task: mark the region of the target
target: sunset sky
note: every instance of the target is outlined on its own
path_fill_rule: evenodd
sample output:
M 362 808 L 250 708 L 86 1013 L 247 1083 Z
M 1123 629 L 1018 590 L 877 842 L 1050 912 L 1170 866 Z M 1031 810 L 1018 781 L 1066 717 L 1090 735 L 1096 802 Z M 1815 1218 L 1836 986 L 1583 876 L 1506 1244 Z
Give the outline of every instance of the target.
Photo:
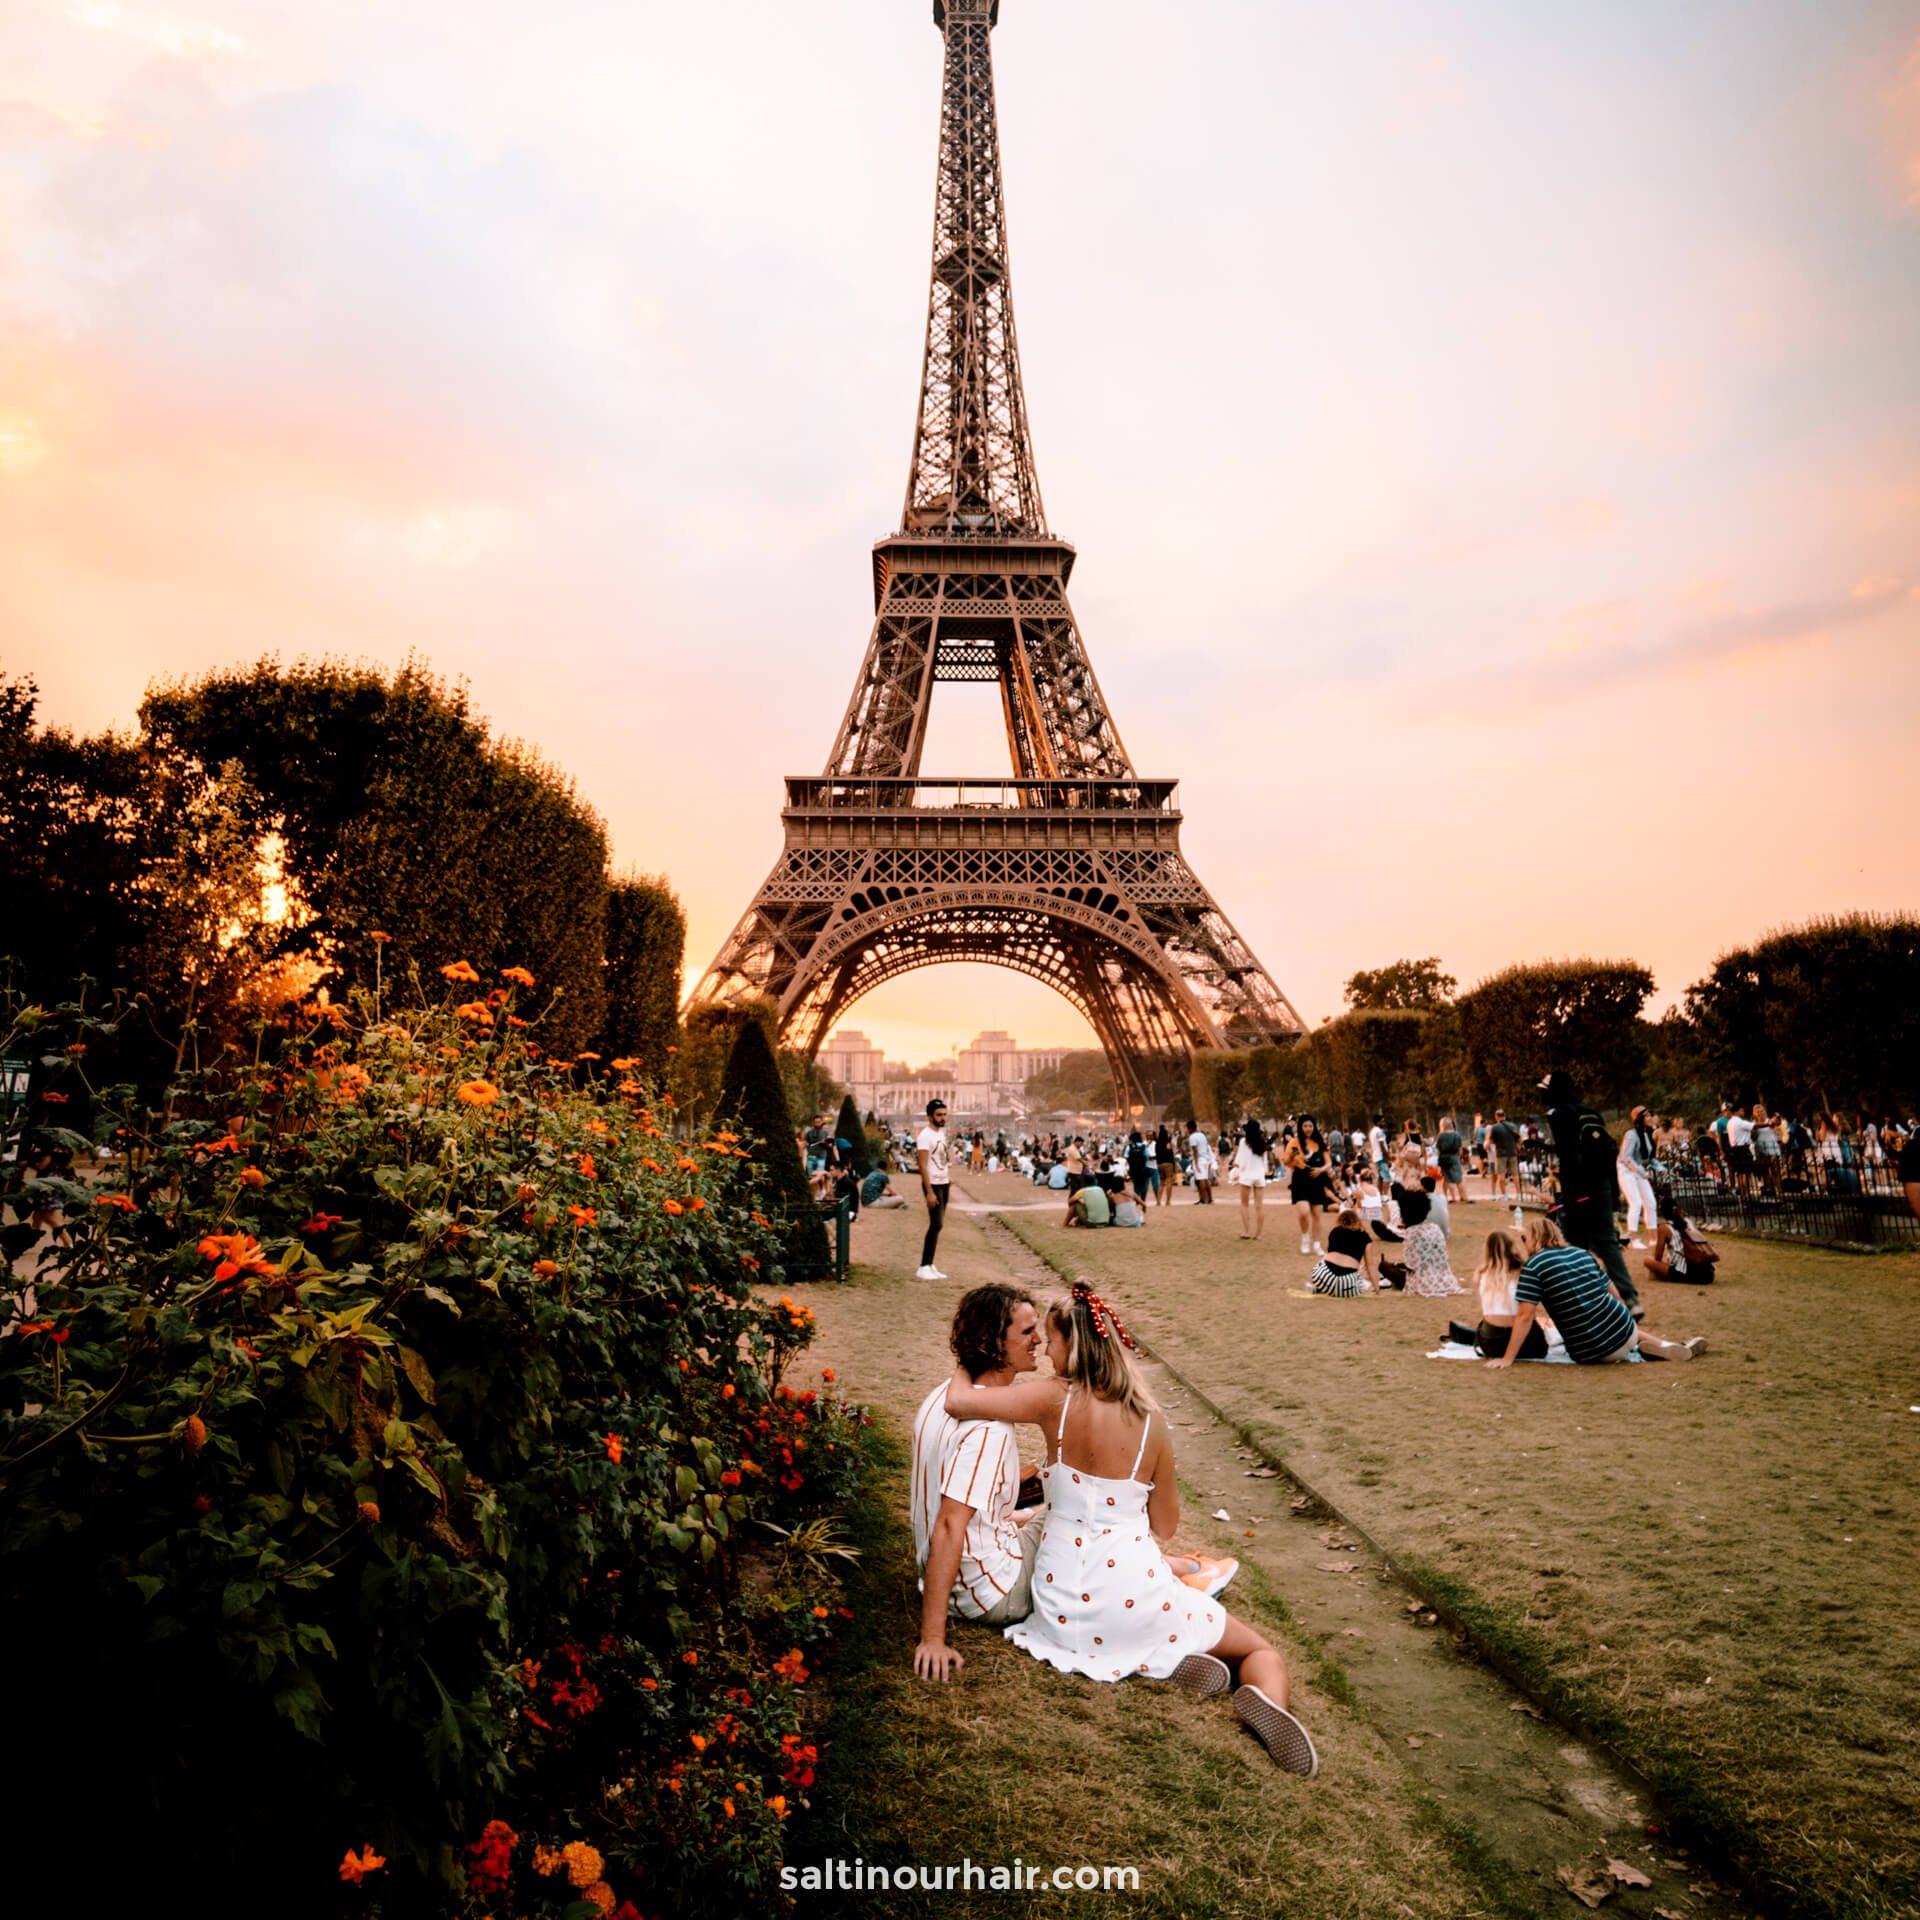
M 1136 766 L 1181 780 L 1192 863 L 1309 1022 L 1335 1011 L 1353 969 L 1434 952 L 1465 984 L 1513 960 L 1582 953 L 1643 960 L 1668 1001 L 1733 941 L 1822 911 L 1920 904 L 1920 4 L 1887 0 L 1004 0 L 995 48 L 1022 356 L 1049 521 L 1079 548 L 1075 611 Z M 617 865 L 670 874 L 689 910 L 689 962 L 704 966 L 774 859 L 782 778 L 823 764 L 872 621 L 868 550 L 899 513 L 919 374 L 941 62 L 927 0 L 504 5 L 504 0 L 8 0 L 0 9 L 0 670 L 36 676 L 50 723 L 127 727 L 149 682 L 276 654 L 424 660 L 461 679 L 497 732 L 534 742 L 607 820 Z M 936 968 L 889 985 L 848 1016 L 895 1055 L 922 1061 L 990 1026 L 1032 1045 L 1086 1037 L 1066 1004 L 1011 973 Z M 957 687 L 937 703 L 928 772 L 1005 770 L 991 690 Z

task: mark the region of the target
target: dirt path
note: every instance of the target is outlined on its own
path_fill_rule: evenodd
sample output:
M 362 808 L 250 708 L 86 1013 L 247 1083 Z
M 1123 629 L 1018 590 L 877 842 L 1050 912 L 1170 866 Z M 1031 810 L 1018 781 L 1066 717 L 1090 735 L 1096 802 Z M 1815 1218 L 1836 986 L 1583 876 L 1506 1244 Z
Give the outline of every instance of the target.
M 1402 1776 L 1409 1798 L 1430 1807 L 1469 1844 L 1511 1911 L 1574 1912 L 1559 1874 L 1625 1863 L 1651 1884 L 1615 1887 L 1608 1909 L 1627 1914 L 1732 1915 L 1739 1904 L 1646 1827 L 1651 1817 L 1644 1790 L 1599 1753 L 1542 1719 L 1533 1707 L 1463 1652 L 1455 1636 L 1419 1606 L 1368 1543 L 1246 1446 L 1193 1389 L 1156 1361 L 1153 1383 L 1176 1433 L 1186 1514 L 1182 1543 L 1241 1558 L 1241 1579 L 1229 1597 L 1285 1619 L 1320 1689 L 1341 1699 Z M 1044 1297 L 1061 1289 L 1061 1279 L 1002 1220 L 1010 1197 L 1017 1212 L 1058 1213 L 1058 1201 L 1034 1202 L 1002 1182 L 958 1181 L 940 1256 L 948 1282 L 909 1281 L 923 1219 L 918 1209 L 866 1217 L 857 1228 L 853 1285 L 810 1293 L 822 1329 L 818 1353 L 857 1397 L 868 1398 L 901 1428 L 945 1362 L 944 1329 L 952 1303 L 967 1286 L 1006 1277 Z M 1042 1438 L 1030 1429 L 1021 1435 L 1026 1458 L 1038 1457 Z M 1134 1331 L 1151 1349 L 1155 1328 Z

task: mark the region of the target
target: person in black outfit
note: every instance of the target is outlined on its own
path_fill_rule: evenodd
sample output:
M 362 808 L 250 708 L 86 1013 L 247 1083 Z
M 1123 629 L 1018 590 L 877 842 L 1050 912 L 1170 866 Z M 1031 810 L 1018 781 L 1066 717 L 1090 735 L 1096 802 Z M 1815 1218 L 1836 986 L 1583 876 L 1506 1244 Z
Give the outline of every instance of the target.
M 1585 1249 L 1599 1261 L 1622 1302 L 1640 1319 L 1644 1309 L 1620 1247 L 1614 1216 L 1617 1148 L 1598 1111 L 1580 1100 L 1574 1081 L 1563 1070 L 1553 1070 L 1539 1084 L 1547 1099 L 1549 1132 L 1558 1159 L 1562 1210 L 1560 1227 L 1568 1244 Z
M 1131 1130 L 1126 1152 L 1127 1176 L 1144 1214 L 1150 1182 L 1149 1163 L 1149 1151 L 1140 1129 Z

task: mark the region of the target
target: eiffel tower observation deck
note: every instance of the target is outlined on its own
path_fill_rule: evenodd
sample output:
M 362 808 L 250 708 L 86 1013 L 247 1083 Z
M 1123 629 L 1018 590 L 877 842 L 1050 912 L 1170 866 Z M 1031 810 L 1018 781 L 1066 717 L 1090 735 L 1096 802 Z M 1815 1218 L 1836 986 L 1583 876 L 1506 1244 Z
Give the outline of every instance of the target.
M 1101 1040 L 1123 1103 L 1138 1114 L 1187 1107 L 1193 1053 L 1276 1043 L 1302 1031 L 1300 1018 L 1183 859 L 1176 782 L 1137 776 L 1095 675 L 1066 595 L 1076 550 L 1048 529 L 1034 463 L 1016 338 L 991 51 L 1000 0 L 934 0 L 945 55 L 933 245 L 919 409 L 901 525 L 872 549 L 875 625 L 824 773 L 787 779 L 783 853 L 690 1000 L 688 1009 L 770 998 L 784 1043 L 811 1056 L 854 1003 L 887 980 L 925 966 L 965 960 L 1005 966 L 1045 981 L 1077 1008 Z M 1011 762 L 1008 774 L 929 777 L 920 766 L 935 687 L 956 680 L 998 685 Z

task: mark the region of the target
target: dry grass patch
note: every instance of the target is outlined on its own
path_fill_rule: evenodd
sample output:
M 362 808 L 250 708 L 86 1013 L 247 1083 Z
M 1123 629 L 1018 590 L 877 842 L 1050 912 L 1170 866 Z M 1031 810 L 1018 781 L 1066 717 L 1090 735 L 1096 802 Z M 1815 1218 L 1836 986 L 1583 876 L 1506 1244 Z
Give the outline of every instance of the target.
M 1285 1211 L 1272 1211 L 1260 1242 L 1240 1242 L 1236 1206 L 1156 1211 L 1145 1232 L 1066 1233 L 1045 1213 L 1004 1216 L 1030 1244 L 1097 1277 L 1138 1333 L 1392 1552 L 1422 1562 L 1544 1655 L 1556 1676 L 1735 1801 L 1763 1845 L 1783 1907 L 1878 1916 L 1920 1914 L 1920 1752 L 1911 1706 L 1920 1693 L 1920 1627 L 1909 1576 L 1920 1506 L 1913 1454 L 1920 1435 L 1913 1321 L 1920 1262 L 1724 1240 L 1723 1281 L 1705 1290 L 1648 1285 L 1649 1328 L 1672 1337 L 1706 1332 L 1712 1352 L 1696 1365 L 1601 1369 L 1531 1366 L 1496 1375 L 1475 1364 L 1428 1361 L 1451 1305 L 1392 1295 L 1353 1301 L 1301 1297 L 1308 1267 Z M 1470 1274 L 1480 1237 L 1502 1217 L 1484 1204 L 1454 1209 L 1455 1272 Z
M 1050 1913 L 1112 1912 L 1116 1897 L 1139 1916 L 1265 1920 L 1279 1910 L 1313 1920 L 1402 1915 L 1424 1920 L 1508 1913 L 1472 1864 L 1470 1840 L 1446 1829 L 1378 1738 L 1315 1678 L 1315 1655 L 1292 1640 L 1274 1609 L 1236 1590 L 1235 1602 L 1285 1646 L 1296 1677 L 1296 1703 L 1322 1751 L 1322 1775 L 1311 1783 L 1280 1772 L 1234 1719 L 1229 1705 L 1134 1681 L 1109 1687 L 1060 1675 L 983 1628 L 953 1630 L 968 1665 L 947 1687 L 920 1682 L 910 1673 L 919 1603 L 905 1518 L 905 1450 L 897 1444 L 885 1486 L 858 1522 L 866 1551 L 856 1583 L 858 1624 L 838 1686 L 828 1771 L 815 1815 L 795 1834 L 789 1861 L 799 1869 L 826 1854 L 888 1865 L 1009 1864 L 1016 1855 L 1040 1867 L 1126 1865 L 1140 1869 L 1139 1893 L 1034 1895 Z M 809 1292 L 822 1329 L 808 1368 L 833 1367 L 845 1392 L 869 1401 L 896 1442 L 923 1393 L 951 1367 L 944 1336 L 959 1280 L 1003 1275 L 1004 1257 L 964 1215 L 950 1223 L 940 1256 L 957 1283 L 940 1286 L 905 1279 L 922 1222 L 911 1214 L 871 1216 L 857 1228 L 855 1284 Z M 1008 1912 L 1007 1896 L 918 1892 L 865 1896 L 902 1915 Z M 1040 1437 L 1027 1429 L 1022 1450 L 1037 1456 Z

